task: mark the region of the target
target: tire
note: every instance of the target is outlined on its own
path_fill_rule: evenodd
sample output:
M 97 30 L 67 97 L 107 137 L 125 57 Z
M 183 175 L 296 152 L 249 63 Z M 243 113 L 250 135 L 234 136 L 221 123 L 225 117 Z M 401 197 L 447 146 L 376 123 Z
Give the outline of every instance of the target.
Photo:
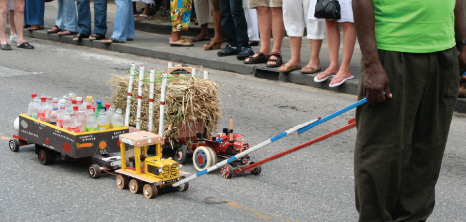
M 261 172 L 261 166 L 257 166 L 257 168 L 256 166 L 252 172 L 251 170 L 251 174 L 254 175 L 259 175 Z
M 18 152 L 19 148 L 19 140 L 17 139 L 11 139 L 9 142 L 9 146 L 10 150 L 14 152 Z
M 148 199 L 150 199 L 156 196 L 157 196 L 158 192 L 158 191 L 157 187 L 153 184 L 145 184 L 143 187 L 143 195 Z
M 91 164 L 89 167 L 88 172 L 90 177 L 94 179 L 96 179 L 100 177 L 101 175 L 101 170 L 99 165 L 97 164 Z
M 183 164 L 186 160 L 187 150 L 186 151 L 186 146 L 182 146 L 178 148 L 175 153 L 174 158 L 179 164 Z
M 217 155 L 213 148 L 209 147 L 208 147 L 211 152 L 212 156 L 212 164 L 211 166 L 215 165 L 217 162 Z
M 127 188 L 129 183 L 128 181 L 128 177 L 120 174 L 118 176 L 117 174 L 116 180 L 116 184 L 119 189 L 123 189 Z
M 233 169 L 231 165 L 229 164 L 225 164 L 227 165 L 222 166 L 220 172 L 221 172 L 221 176 L 226 179 L 230 179 L 232 177 L 233 173 Z
M 136 179 L 131 179 L 129 183 L 129 189 L 131 193 L 136 194 L 142 191 L 142 182 Z
M 38 158 L 39 162 L 43 165 L 47 165 L 53 163 L 55 159 L 55 157 L 54 153 L 53 153 L 47 149 L 42 149 L 38 150 Z
M 183 192 L 187 190 L 188 190 L 189 186 L 189 182 L 186 182 L 186 183 L 179 185 L 181 186 L 175 187 L 176 189 L 177 190 L 181 192 Z M 185 176 L 181 176 L 180 179 L 181 180 L 185 179 L 186 178 Z
M 210 147 L 202 146 L 200 146 L 194 151 L 193 156 L 193 164 L 195 168 L 197 171 L 201 171 L 213 165 L 214 157 L 212 154 L 214 152 L 212 152 Z

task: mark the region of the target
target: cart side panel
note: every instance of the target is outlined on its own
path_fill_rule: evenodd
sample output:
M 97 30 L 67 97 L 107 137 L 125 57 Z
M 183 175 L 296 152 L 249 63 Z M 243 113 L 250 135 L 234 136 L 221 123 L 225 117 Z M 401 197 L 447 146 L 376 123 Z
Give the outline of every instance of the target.
M 119 152 L 120 148 L 119 143 L 119 135 L 130 132 L 127 127 L 123 129 L 119 130 L 106 131 L 102 131 L 90 134 L 80 135 L 76 135 L 76 141 L 75 148 L 76 146 L 75 154 L 75 158 L 85 157 L 97 155 L 102 155 L 117 152 Z

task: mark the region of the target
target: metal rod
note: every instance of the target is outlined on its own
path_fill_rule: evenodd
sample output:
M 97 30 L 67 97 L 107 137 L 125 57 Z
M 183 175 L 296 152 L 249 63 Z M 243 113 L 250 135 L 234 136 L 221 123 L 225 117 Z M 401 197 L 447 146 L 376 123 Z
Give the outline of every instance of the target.
M 138 94 L 137 110 L 136 123 L 136 129 L 140 129 L 141 125 L 141 114 L 142 100 L 143 84 L 144 70 L 144 66 L 141 65 L 140 67 L 139 76 Z
M 130 108 L 131 104 L 132 92 L 134 76 L 135 67 L 135 63 L 132 63 L 130 67 L 130 75 L 128 89 L 127 103 L 126 107 L 125 118 L 125 125 L 128 126 L 129 126 Z
M 159 124 L 159 135 L 163 136 L 164 122 L 164 115 L 165 97 L 167 84 L 167 80 L 168 74 L 164 72 L 162 76 L 161 94 L 160 99 L 160 105 Z
M 150 81 L 149 100 L 149 116 L 148 131 L 151 132 L 152 132 L 153 126 L 153 121 L 154 97 L 154 91 L 155 73 L 155 69 L 153 68 L 151 68 L 150 73 Z

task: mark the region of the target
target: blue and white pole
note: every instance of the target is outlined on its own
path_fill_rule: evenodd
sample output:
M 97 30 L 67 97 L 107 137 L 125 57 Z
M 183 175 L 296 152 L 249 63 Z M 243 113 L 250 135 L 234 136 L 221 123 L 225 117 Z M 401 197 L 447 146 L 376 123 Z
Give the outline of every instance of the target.
M 319 119 L 315 119 L 298 125 L 265 141 L 257 145 L 256 145 L 249 149 L 229 158 L 218 163 L 213 166 L 210 167 L 201 171 L 173 184 L 174 187 L 176 187 L 187 182 L 205 174 L 215 170 L 225 165 L 241 158 L 247 155 L 252 152 L 261 148 L 286 136 L 297 130 L 315 122 Z

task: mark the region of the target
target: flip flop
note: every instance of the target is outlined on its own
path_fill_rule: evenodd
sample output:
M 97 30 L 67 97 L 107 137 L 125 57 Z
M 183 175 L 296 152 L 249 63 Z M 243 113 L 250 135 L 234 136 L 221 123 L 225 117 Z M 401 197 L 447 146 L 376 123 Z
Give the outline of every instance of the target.
M 329 84 L 329 87 L 336 87 L 342 85 L 346 80 L 353 79 L 354 77 L 352 74 L 351 76 L 347 76 L 335 77 L 332 79 L 339 79 L 343 78 L 343 80 L 335 84 Z
M 140 14 L 134 17 L 136 18 L 133 19 L 137 20 L 141 20 L 150 19 L 151 17 L 151 16 L 144 14 Z
M 105 35 L 103 34 L 97 34 L 96 33 L 92 34 L 90 37 L 89 35 L 89 40 L 101 40 L 105 39 Z
M 47 29 L 47 33 L 57 33 L 62 31 L 62 29 L 60 29 L 56 24 L 54 27 L 48 30 Z
M 280 66 L 279 70 L 278 68 L 279 72 L 287 73 L 295 70 L 301 69 L 301 66 L 295 65 L 289 65 L 285 64 L 281 66 Z M 281 70 L 282 67 L 286 68 L 284 69 L 286 70 Z
M 178 40 L 174 42 L 169 42 L 170 46 L 173 47 L 189 47 L 194 46 L 194 44 L 188 40 L 187 42 L 185 39 L 181 39 L 179 40 Z
M 305 67 L 301 69 L 301 73 L 304 74 L 311 74 L 321 71 L 321 68 L 316 68 L 309 66 L 305 66 Z M 308 71 L 302 71 L 305 70 L 311 70 L 310 72 Z
M 314 82 L 318 82 L 317 83 L 326 81 L 330 76 L 333 76 L 337 74 L 333 74 L 322 72 L 320 73 L 316 76 L 315 75 Z M 318 79 L 318 76 L 321 74 L 325 75 L 325 77 L 321 79 Z

